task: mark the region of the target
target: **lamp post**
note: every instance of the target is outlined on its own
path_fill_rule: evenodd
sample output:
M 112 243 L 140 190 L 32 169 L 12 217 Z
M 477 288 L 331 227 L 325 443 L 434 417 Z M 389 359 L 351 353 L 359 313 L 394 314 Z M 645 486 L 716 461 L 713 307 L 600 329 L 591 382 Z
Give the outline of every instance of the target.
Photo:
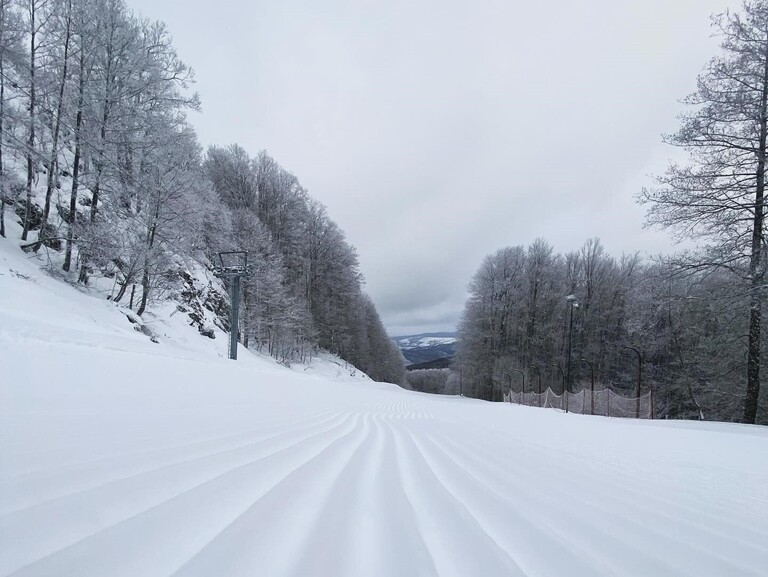
M 637 356 L 638 361 L 637 376 L 637 389 L 636 394 L 637 398 L 636 411 L 636 418 L 640 419 L 640 401 L 641 393 L 642 371 L 642 355 L 640 351 L 636 348 L 628 346 L 624 346 L 623 348 L 634 351 Z
M 566 414 L 568 411 L 568 394 L 571 388 L 571 365 L 572 343 L 573 313 L 574 309 L 579 307 L 575 295 L 569 294 L 566 298 L 569 305 L 570 314 L 569 321 L 568 346 L 567 363 L 567 369 L 566 367 L 567 374 L 564 394 L 565 400 Z
M 591 414 L 594 415 L 594 384 L 595 386 L 594 369 L 593 364 L 589 360 L 582 358 L 580 362 L 588 364 L 590 369 L 591 379 Z

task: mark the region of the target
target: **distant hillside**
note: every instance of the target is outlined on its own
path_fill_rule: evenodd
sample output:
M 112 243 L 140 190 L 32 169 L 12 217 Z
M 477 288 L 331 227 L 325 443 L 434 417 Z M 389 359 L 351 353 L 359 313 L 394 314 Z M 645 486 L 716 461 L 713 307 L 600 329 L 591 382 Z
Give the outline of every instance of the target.
M 438 369 L 449 368 L 453 359 L 449 357 L 444 357 L 421 363 L 414 364 L 410 364 L 406 366 L 406 370 L 410 371 L 428 369 Z
M 451 359 L 455 354 L 457 340 L 455 332 L 439 332 L 437 333 L 425 333 L 414 335 L 398 336 L 393 339 L 397 344 L 406 360 L 407 366 L 428 363 L 440 359 Z M 421 368 L 439 368 L 435 366 Z

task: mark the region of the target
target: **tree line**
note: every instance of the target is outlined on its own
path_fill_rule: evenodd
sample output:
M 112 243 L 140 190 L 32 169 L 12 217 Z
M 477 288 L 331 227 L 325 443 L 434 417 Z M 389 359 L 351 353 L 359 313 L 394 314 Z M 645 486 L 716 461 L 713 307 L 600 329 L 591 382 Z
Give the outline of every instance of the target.
M 138 287 L 137 312 L 143 314 L 152 301 L 178 289 L 196 266 L 210 267 L 220 250 L 248 250 L 252 271 L 243 288 L 241 342 L 284 361 L 307 359 L 318 346 L 337 354 L 378 380 L 402 382 L 404 371 L 402 358 L 384 329 L 372 300 L 364 293 L 357 255 L 321 204 L 311 198 L 298 180 L 263 151 L 253 157 L 236 144 L 203 151 L 186 115 L 199 108 L 199 96 L 192 91 L 193 72 L 178 56 L 164 23 L 136 17 L 123 0 L 0 0 L 0 235 L 6 236 L 6 206 L 22 224 L 20 236 L 25 249 L 56 251 L 55 261 L 75 280 L 86 285 L 94 275 L 114 275 L 119 302 L 131 288 Z
M 611 257 L 597 239 L 589 239 L 580 250 L 558 255 L 546 241 L 540 239 L 526 248 L 521 246 L 502 249 L 486 257 L 473 278 L 459 329 L 459 346 L 453 371 L 461 374 L 463 394 L 496 400 L 504 388 L 520 391 L 524 380 L 527 392 L 549 387 L 558 393 L 589 387 L 593 370 L 600 388 L 607 387 L 627 396 L 635 395 L 638 364 L 635 348 L 642 355 L 643 393 L 654 387 L 656 415 L 662 418 L 702 418 L 720 420 L 741 420 L 745 398 L 744 375 L 748 362 L 745 336 L 748 330 L 749 294 L 739 288 L 741 280 L 723 271 L 680 269 L 677 259 L 643 260 L 636 254 Z M 768 418 L 765 404 L 761 404 L 759 422 Z
M 507 247 L 486 257 L 470 283 L 468 298 L 459 327 L 459 344 L 454 368 L 465 395 L 498 400 L 501 391 L 510 387 L 519 392 L 525 380 L 526 392 L 550 387 L 557 393 L 589 387 L 593 370 L 600 388 L 609 387 L 622 395 L 633 396 L 636 391 L 638 360 L 634 348 L 642 355 L 643 393 L 654 387 L 657 417 L 666 418 L 697 418 L 739 420 L 744 402 L 743 374 L 747 361 L 744 340 L 748 322 L 741 313 L 748 304 L 748 295 L 736 289 L 736 280 L 721 272 L 679 271 L 674 260 L 643 260 L 636 253 L 616 258 L 608 254 L 598 239 L 589 239 L 580 250 L 558 255 L 547 241 L 539 239 L 527 247 Z
M 462 323 L 458 363 L 466 381 L 465 390 L 477 396 L 492 397 L 495 383 L 511 371 L 521 371 L 534 381 L 550 373 L 553 385 L 559 376 L 566 387 L 583 383 L 590 362 L 604 383 L 620 388 L 630 388 L 634 363 L 640 360 L 648 383 L 657 386 L 657 415 L 768 423 L 764 386 L 761 394 L 761 371 L 765 352 L 762 309 L 766 291 L 765 192 L 768 151 L 768 0 L 746 0 L 739 9 L 712 16 L 713 34 L 720 39 L 720 53 L 713 57 L 698 77 L 696 90 L 686 98 L 679 129 L 663 140 L 685 152 L 684 161 L 670 164 L 653 186 L 641 191 L 637 200 L 648 208 L 648 223 L 673 231 L 678 238 L 694 239 L 698 248 L 648 263 L 633 254 L 616 259 L 607 255 L 598 241 L 589 240 L 580 251 L 558 256 L 544 240 L 527 247 L 505 248 L 486 258 L 472 281 Z

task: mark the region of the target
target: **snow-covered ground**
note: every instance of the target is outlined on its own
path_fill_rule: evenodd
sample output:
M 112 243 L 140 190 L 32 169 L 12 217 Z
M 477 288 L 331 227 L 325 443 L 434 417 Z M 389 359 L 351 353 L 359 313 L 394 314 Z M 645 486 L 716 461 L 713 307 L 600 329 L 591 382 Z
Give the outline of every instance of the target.
M 453 336 L 413 335 L 415 336 L 397 337 L 394 339 L 400 348 L 405 349 L 410 349 L 427 348 L 442 345 L 449 345 L 457 342 L 457 338 Z
M 0 575 L 89 576 L 201 575 L 208 576 L 609 576 L 764 576 L 768 567 L 768 431 L 765 427 L 607 419 L 518 406 L 420 394 L 372 382 L 331 359 L 291 370 L 242 350 L 238 363 L 225 359 L 226 339 L 206 340 L 175 317 L 148 320 L 160 343 L 133 329 L 121 308 L 77 291 L 39 270 L 9 241 L 0 239 Z

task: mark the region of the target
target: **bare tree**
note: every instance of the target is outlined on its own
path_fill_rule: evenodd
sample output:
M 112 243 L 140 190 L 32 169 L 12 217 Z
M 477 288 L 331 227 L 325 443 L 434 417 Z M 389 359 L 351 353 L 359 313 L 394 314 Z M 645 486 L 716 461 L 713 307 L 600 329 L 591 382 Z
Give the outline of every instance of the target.
M 58 174 L 59 160 L 59 138 L 61 130 L 65 99 L 65 93 L 68 77 L 68 69 L 71 51 L 70 49 L 72 32 L 73 0 L 65 0 L 62 8 L 60 32 L 63 37 L 61 41 L 63 45 L 61 56 L 55 67 L 58 71 L 56 98 L 54 105 L 52 124 L 51 130 L 52 136 L 50 155 L 48 163 L 45 198 L 40 229 L 39 240 L 43 241 L 48 233 L 47 228 L 51 204 L 51 199 L 54 186 Z M 37 242 L 36 249 L 40 248 L 41 242 Z
M 713 58 L 699 77 L 697 90 L 685 100 L 689 108 L 682 118 L 680 129 L 665 140 L 687 151 L 690 159 L 683 165 L 672 164 L 664 176 L 658 178 L 658 187 L 642 191 L 640 201 L 649 205 L 648 219 L 651 223 L 675 229 L 679 235 L 698 238 L 707 242 L 706 248 L 680 262 L 681 267 L 697 269 L 722 269 L 740 278 L 749 294 L 748 307 L 746 386 L 743 421 L 754 424 L 757 414 L 760 384 L 762 305 L 765 289 L 764 193 L 768 131 L 768 2 L 764 0 L 747 0 L 741 13 L 726 12 L 713 18 L 714 29 L 721 39 L 721 54 Z
M 27 0 L 26 4 L 27 12 L 27 30 L 29 42 L 29 56 L 27 73 L 28 119 L 28 128 L 26 153 L 27 167 L 26 196 L 26 204 L 22 235 L 21 239 L 26 241 L 31 223 L 32 189 L 35 176 L 35 150 L 38 97 L 38 81 L 39 71 L 38 56 L 44 36 L 44 29 L 51 15 L 49 0 Z
M 5 236 L 5 205 L 10 187 L 4 164 L 5 143 L 6 139 L 5 128 L 7 119 L 6 108 L 6 85 L 10 75 L 14 60 L 20 60 L 21 54 L 19 43 L 20 22 L 17 15 L 13 10 L 13 0 L 0 0 L 0 236 Z
M 75 122 L 73 130 L 73 139 L 74 157 L 72 167 L 72 180 L 68 215 L 65 257 L 62 267 L 66 272 L 71 269 L 72 252 L 77 224 L 77 202 L 80 183 L 81 164 L 83 147 L 83 125 L 86 100 L 86 87 L 91 77 L 92 61 L 92 48 L 96 40 L 95 27 L 92 23 L 95 13 L 92 2 L 83 1 L 78 3 L 74 18 L 74 36 L 77 54 L 77 97 L 75 107 Z

